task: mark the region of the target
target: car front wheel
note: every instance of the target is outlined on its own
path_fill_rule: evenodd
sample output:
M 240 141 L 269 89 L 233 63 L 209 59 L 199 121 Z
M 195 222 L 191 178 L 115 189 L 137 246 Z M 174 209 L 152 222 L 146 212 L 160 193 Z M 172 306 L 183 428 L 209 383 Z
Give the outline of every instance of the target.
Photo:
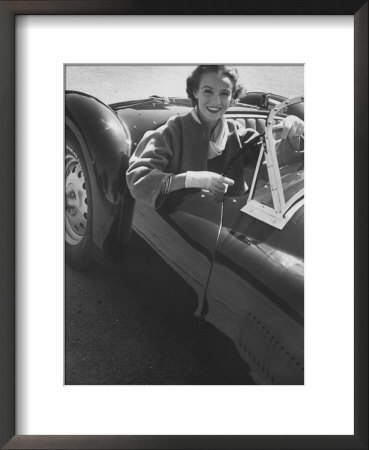
M 65 139 L 65 246 L 65 251 L 66 261 L 71 265 L 79 269 L 86 267 L 93 261 L 92 252 L 92 211 L 93 205 L 92 200 L 91 189 L 88 172 L 81 148 L 77 139 L 71 131 L 67 128 Z

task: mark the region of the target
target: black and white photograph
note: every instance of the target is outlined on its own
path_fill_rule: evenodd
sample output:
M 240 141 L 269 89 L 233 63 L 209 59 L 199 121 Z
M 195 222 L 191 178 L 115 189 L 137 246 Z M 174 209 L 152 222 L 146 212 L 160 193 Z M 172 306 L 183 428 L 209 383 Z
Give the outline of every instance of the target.
M 203 385 L 304 384 L 304 65 L 215 65 L 65 65 L 65 385 L 125 385 L 146 384 Z

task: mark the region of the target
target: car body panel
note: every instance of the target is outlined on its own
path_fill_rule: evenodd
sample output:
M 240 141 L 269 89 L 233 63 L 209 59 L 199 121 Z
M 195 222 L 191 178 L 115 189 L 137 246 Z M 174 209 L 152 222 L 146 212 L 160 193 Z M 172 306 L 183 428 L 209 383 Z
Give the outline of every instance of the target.
M 65 126 L 70 129 L 77 138 L 84 156 L 88 168 L 92 194 L 94 200 L 93 215 L 93 243 L 97 250 L 105 253 L 110 251 L 109 241 L 115 232 L 118 218 L 118 213 L 124 199 L 124 192 L 126 184 L 125 175 L 130 155 L 131 147 L 130 137 L 128 128 L 122 124 L 112 109 L 92 96 L 82 93 L 68 90 L 65 97 Z
M 226 198 L 224 208 L 223 221 L 206 297 L 207 305 L 206 319 L 231 338 L 244 358 L 263 383 L 299 384 L 303 383 L 304 339 L 303 327 L 304 321 L 304 276 L 303 253 L 303 205 L 282 231 L 239 211 L 246 200 L 245 196 L 237 198 Z M 276 368 L 273 354 L 278 351 L 298 362 L 299 370 L 291 372 L 291 365 Z M 273 346 L 273 351 L 262 355 L 258 350 L 267 344 Z M 245 328 L 250 328 L 246 333 Z
M 169 118 L 175 115 L 185 114 L 190 108 L 190 103 L 177 100 L 174 98 L 168 99 L 157 97 L 153 97 L 140 101 L 139 100 L 128 102 L 113 104 L 111 106 L 120 118 L 129 126 L 132 143 L 131 152 L 133 152 L 146 131 L 157 128 L 166 123 Z
M 198 306 L 196 314 L 200 314 L 208 280 L 211 270 L 220 229 L 222 212 L 222 200 L 210 193 L 197 190 L 184 196 L 180 203 L 171 211 L 157 211 L 152 208 L 136 201 L 133 223 L 134 229 L 163 257 L 168 264 L 182 276 L 195 291 L 198 297 Z
M 142 204 L 136 204 L 133 227 L 164 259 L 175 270 L 193 287 L 198 297 L 197 315 L 204 314 L 204 318 L 234 341 L 240 353 L 253 370 L 255 379 L 264 384 L 303 384 L 304 340 L 304 302 L 303 233 L 303 207 L 302 205 L 282 231 L 239 211 L 247 200 L 247 195 L 240 197 L 229 197 L 224 201 L 222 215 L 219 208 L 222 204 L 216 196 L 203 192 L 196 195 L 187 195 L 172 213 L 162 213 Z M 270 348 L 262 355 L 258 349 L 266 347 Z M 250 329 L 246 334 L 245 327 Z

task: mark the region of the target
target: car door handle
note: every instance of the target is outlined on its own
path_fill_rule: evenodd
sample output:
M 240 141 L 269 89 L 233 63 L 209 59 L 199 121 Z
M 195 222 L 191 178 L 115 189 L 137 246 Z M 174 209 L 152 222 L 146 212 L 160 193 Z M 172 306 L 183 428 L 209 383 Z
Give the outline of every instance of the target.
M 247 236 L 243 234 L 233 230 L 229 230 L 229 233 L 237 239 L 244 243 L 251 246 L 252 242 Z

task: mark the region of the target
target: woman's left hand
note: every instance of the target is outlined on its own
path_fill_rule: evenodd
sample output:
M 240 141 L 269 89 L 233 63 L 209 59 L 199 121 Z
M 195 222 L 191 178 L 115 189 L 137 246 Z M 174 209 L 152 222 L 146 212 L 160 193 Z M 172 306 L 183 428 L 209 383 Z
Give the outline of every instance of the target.
M 304 121 L 303 121 L 296 116 L 292 115 L 291 115 L 284 119 L 283 126 L 283 128 L 281 138 L 284 139 L 286 138 L 302 136 L 304 133 Z

